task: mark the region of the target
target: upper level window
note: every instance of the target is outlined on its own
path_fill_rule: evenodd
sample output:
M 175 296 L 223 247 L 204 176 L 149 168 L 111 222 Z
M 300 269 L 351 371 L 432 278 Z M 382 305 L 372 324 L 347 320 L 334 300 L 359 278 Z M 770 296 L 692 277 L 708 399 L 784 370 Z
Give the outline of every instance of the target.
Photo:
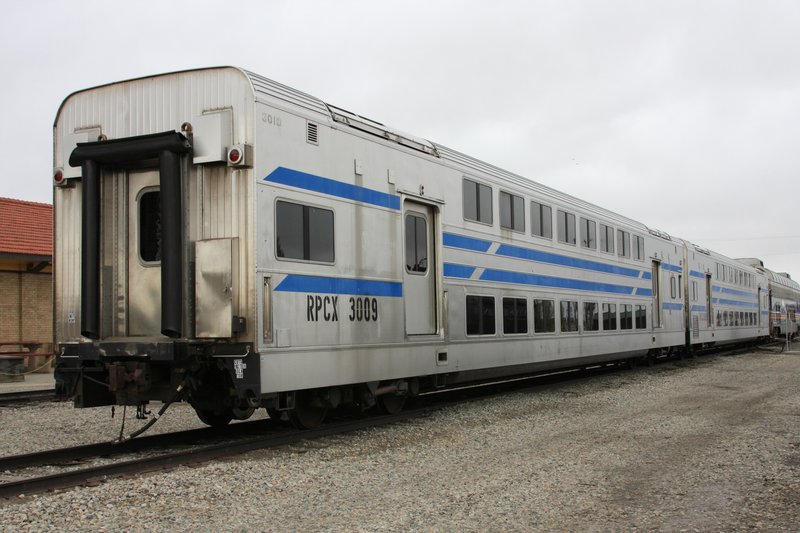
M 405 251 L 406 269 L 408 272 L 421 274 L 427 273 L 428 259 L 427 232 L 427 221 L 423 216 L 415 214 L 407 214 L 405 220 Z
M 614 253 L 614 229 L 611 227 L 600 223 L 600 250 L 609 253 Z
M 501 191 L 499 196 L 500 200 L 500 213 L 501 219 L 500 221 L 501 227 L 523 232 L 525 231 L 524 224 L 524 198 Z
M 622 230 L 618 230 L 617 235 L 618 247 L 617 245 L 618 255 L 621 257 L 630 258 L 631 254 L 630 245 L 630 233 L 626 231 Z
M 162 242 L 161 227 L 160 190 L 151 190 L 141 194 L 139 198 L 139 255 L 142 261 L 148 263 L 155 263 L 161 261 L 161 246 Z
M 581 244 L 583 248 L 597 249 L 596 232 L 596 225 L 595 221 L 583 218 L 581 218 L 580 221 Z
M 552 210 L 550 206 L 531 201 L 531 220 L 532 234 L 550 239 L 552 238 Z
M 634 259 L 639 260 L 644 260 L 645 256 L 644 242 L 644 238 L 638 235 L 633 235 L 633 251 Z
M 557 218 L 558 240 L 561 242 L 574 245 L 576 242 L 576 224 L 575 215 L 558 209 L 557 214 Z
M 333 211 L 279 200 L 276 207 L 276 252 L 278 257 L 282 258 L 326 262 L 334 262 L 334 220 Z
M 492 191 L 491 187 L 464 178 L 463 183 L 463 211 L 465 219 L 472 220 L 487 224 L 493 224 L 492 213 Z

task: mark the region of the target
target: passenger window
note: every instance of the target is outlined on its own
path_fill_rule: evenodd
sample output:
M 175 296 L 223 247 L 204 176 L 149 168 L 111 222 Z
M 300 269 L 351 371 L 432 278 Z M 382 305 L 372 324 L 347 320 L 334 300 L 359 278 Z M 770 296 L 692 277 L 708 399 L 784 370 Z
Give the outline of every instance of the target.
M 525 232 L 524 223 L 524 199 L 521 197 L 500 191 L 500 205 L 501 227 L 521 232 Z
M 555 332 L 555 308 L 553 300 L 534 300 L 534 333 L 550 333 Z
M 628 304 L 622 304 L 621 307 L 620 325 L 620 329 L 624 330 L 628 330 L 633 329 L 632 305 Z
M 644 260 L 645 256 L 644 243 L 644 238 L 635 234 L 633 238 L 634 259 L 639 260 Z
M 617 240 L 618 255 L 621 257 L 630 258 L 630 233 L 626 231 L 622 230 L 618 230 L 617 235 L 618 239 Z
M 427 236 L 427 222 L 424 217 L 416 214 L 407 214 L 405 221 L 406 270 L 410 273 L 416 273 L 423 274 L 427 272 L 428 259 Z
M 139 255 L 142 261 L 146 263 L 156 263 L 161 261 L 162 246 L 161 230 L 160 190 L 152 190 L 142 194 L 139 198 Z
M 276 252 L 278 257 L 283 258 L 333 263 L 334 259 L 334 218 L 332 210 L 324 209 L 282 201 L 278 201 L 276 208 Z
M 495 317 L 494 298 L 483 296 L 466 296 L 466 307 L 467 335 L 491 335 L 495 334 Z
M 583 218 L 580 219 L 581 227 L 581 244 L 583 248 L 595 249 L 597 248 L 596 233 L 596 225 L 595 221 Z
M 603 330 L 608 331 L 617 329 L 617 319 L 616 304 L 603 303 Z
M 576 238 L 575 215 L 561 210 L 557 210 L 558 218 L 558 238 L 560 242 L 574 245 L 576 242 Z
M 600 223 L 600 250 L 609 253 L 614 253 L 614 229 L 611 227 Z
M 598 304 L 594 302 L 584 302 L 584 331 L 599 331 L 599 317 Z
M 578 302 L 574 301 L 560 301 L 561 318 L 561 332 L 577 332 L 579 327 L 578 320 Z
M 527 333 L 528 329 L 527 316 L 527 300 L 520 298 L 503 298 L 503 332 L 506 334 L 518 334 Z
M 538 236 L 550 239 L 552 239 L 552 210 L 550 206 L 531 201 L 531 218 L 532 234 Z
M 636 325 L 636 329 L 646 329 L 647 325 L 646 314 L 646 306 L 642 305 L 637 305 L 636 308 L 635 321 Z
M 463 180 L 463 214 L 465 219 L 472 220 L 487 224 L 492 224 L 492 192 L 491 187 L 466 179 Z

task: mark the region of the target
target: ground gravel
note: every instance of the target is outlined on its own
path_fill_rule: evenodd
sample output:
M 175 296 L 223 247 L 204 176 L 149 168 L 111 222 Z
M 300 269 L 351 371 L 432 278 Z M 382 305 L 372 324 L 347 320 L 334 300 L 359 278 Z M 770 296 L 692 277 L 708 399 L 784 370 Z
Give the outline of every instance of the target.
M 754 353 L 732 357 L 703 358 L 519 391 L 460 404 L 424 417 L 390 426 L 244 455 L 238 458 L 51 494 L 33 495 L 0 503 L 0 528 L 13 531 L 626 531 L 798 531 L 800 515 L 800 354 Z M 108 409 L 74 411 L 66 405 L 43 404 L 0 411 L 0 454 L 94 441 L 117 436 L 119 419 L 110 420 Z M 162 431 L 198 426 L 192 410 L 178 406 L 155 426 Z

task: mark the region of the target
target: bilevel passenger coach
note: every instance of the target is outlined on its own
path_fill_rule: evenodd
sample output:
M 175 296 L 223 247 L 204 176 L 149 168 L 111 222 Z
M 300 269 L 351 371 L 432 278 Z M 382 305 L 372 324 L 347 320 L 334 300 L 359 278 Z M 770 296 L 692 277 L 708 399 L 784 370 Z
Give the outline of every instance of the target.
M 736 261 L 428 141 L 398 131 L 249 72 L 227 67 L 179 72 L 116 83 L 72 93 L 60 107 L 55 124 L 55 324 L 59 389 L 79 406 L 136 405 L 143 415 L 148 402 L 189 401 L 203 421 L 214 426 L 249 417 L 256 408 L 265 408 L 274 416 L 286 412 L 299 427 L 317 426 L 331 407 L 400 409 L 408 395 L 458 384 L 554 369 L 633 359 L 770 336 L 770 282 L 764 270 Z M 781 289 L 796 300 L 798 285 L 791 281 Z

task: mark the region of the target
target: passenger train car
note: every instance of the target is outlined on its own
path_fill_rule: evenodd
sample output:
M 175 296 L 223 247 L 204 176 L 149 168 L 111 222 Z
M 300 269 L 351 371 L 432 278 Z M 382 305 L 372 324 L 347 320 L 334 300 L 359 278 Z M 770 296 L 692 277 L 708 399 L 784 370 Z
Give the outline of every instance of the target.
M 111 84 L 73 93 L 63 102 L 55 121 L 55 325 L 60 389 L 80 407 L 188 400 L 204 422 L 219 426 L 265 406 L 272 415 L 287 413 L 298 426 L 319 425 L 329 408 L 346 405 L 397 411 L 409 394 L 470 382 L 552 369 L 642 358 L 769 336 L 769 274 L 437 144 L 398 131 L 252 73 L 227 67 L 173 73 Z
M 767 276 L 770 297 L 769 314 L 770 331 L 773 337 L 783 337 L 788 336 L 794 338 L 800 330 L 800 322 L 797 315 L 798 307 L 800 303 L 800 284 L 790 278 L 788 273 L 777 273 L 765 268 L 761 260 L 752 258 L 738 260 L 753 267 L 759 272 Z

